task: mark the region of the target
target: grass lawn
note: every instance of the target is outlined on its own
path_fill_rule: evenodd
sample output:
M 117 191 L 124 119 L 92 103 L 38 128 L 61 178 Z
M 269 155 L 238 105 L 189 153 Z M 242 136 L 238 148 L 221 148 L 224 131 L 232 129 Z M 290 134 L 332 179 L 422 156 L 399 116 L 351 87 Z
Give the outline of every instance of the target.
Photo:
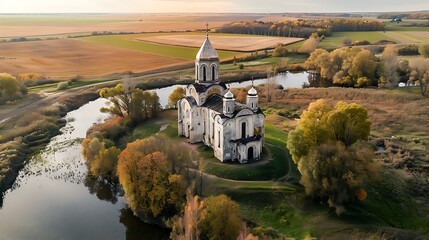
M 393 40 L 388 37 L 381 32 L 371 31 L 367 31 L 369 32 L 333 32 L 331 36 L 327 37 L 319 43 L 319 47 L 325 48 L 338 47 L 342 46 L 344 44 L 342 44 L 344 37 L 348 37 L 349 38 L 353 41 L 360 40 L 358 41 L 366 40 L 372 43 L 381 40 Z
M 209 174 L 228 179 L 239 180 L 250 180 L 254 181 L 261 180 L 275 180 L 284 177 L 290 173 L 294 176 L 289 176 L 287 177 L 297 178 L 296 167 L 292 162 L 291 157 L 286 147 L 287 137 L 287 133 L 279 129 L 273 123 L 266 122 L 265 129 L 265 140 L 266 144 L 264 148 L 264 152 L 262 154 L 262 160 L 267 162 L 257 162 L 249 164 L 227 163 L 223 163 L 221 162 L 213 156 L 213 150 L 205 145 L 198 148 L 201 155 L 205 162 L 204 171 Z M 267 160 L 265 159 L 272 157 L 272 160 Z
M 140 34 L 133 34 L 129 35 L 118 35 L 96 36 L 87 37 L 81 38 L 82 40 L 122 48 L 153 54 L 160 55 L 168 57 L 177 58 L 188 60 L 194 60 L 197 53 L 199 49 L 197 48 L 183 47 L 167 45 L 158 44 L 140 41 L 134 40 L 135 39 L 144 35 Z M 243 55 L 243 53 L 228 51 L 218 51 L 219 57 L 222 59 L 229 59 L 235 56 Z

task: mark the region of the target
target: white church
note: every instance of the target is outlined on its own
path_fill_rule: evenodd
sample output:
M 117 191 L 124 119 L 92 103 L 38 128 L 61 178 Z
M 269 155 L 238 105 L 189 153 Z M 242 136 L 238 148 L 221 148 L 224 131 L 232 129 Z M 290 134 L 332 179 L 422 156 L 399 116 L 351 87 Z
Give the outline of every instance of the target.
M 220 82 L 219 77 L 219 56 L 209 40 L 207 31 L 206 39 L 196 56 L 195 67 L 195 83 L 189 85 L 186 89 L 186 96 L 177 102 L 178 114 L 178 135 L 186 137 L 190 143 L 197 143 L 201 142 L 210 147 L 214 150 L 214 156 L 223 162 L 230 161 L 237 161 L 241 163 L 246 163 L 259 160 L 261 155 L 264 142 L 264 125 L 265 117 L 258 105 L 258 94 L 254 86 L 249 90 L 246 99 L 246 104 L 242 104 L 235 101 L 234 96 L 227 88 L 225 84 Z

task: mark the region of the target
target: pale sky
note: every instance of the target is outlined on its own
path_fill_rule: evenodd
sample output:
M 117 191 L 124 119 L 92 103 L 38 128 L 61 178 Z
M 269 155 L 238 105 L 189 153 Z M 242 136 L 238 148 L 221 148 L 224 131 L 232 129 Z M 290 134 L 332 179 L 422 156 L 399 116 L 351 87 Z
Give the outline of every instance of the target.
M 0 13 L 94 13 L 101 12 L 105 13 L 122 12 L 147 13 L 162 12 L 232 12 L 236 13 L 243 12 L 251 13 L 284 12 L 370 12 L 403 11 L 429 10 L 429 0 L 413 0 L 409 1 L 399 0 L 0 0 Z

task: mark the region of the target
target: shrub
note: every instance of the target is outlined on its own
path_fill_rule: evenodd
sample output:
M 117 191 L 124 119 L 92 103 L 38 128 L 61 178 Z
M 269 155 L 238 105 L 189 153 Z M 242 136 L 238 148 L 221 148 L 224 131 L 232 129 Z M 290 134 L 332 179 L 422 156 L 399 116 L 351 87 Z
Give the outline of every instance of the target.
M 429 57 L 429 44 L 424 44 L 419 47 L 419 51 L 420 55 L 421 55 L 427 58 Z
M 239 69 L 244 69 L 244 64 L 239 64 Z
M 57 89 L 58 90 L 64 90 L 68 88 L 69 88 L 68 82 L 60 82 L 59 84 L 58 82 Z
M 419 50 L 417 46 L 413 44 L 414 45 L 409 45 L 398 49 L 398 54 L 403 56 L 406 55 L 419 55 Z

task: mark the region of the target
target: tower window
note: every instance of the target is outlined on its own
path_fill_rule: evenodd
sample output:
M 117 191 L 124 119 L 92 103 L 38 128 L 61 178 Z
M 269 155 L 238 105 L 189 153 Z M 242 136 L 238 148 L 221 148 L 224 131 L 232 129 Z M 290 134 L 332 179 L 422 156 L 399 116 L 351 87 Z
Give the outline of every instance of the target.
M 207 79 L 206 66 L 203 66 L 202 71 L 203 69 L 203 81 L 206 81 Z
M 216 77 L 216 71 L 215 70 L 216 68 L 213 64 L 212 69 L 212 81 L 215 81 Z

